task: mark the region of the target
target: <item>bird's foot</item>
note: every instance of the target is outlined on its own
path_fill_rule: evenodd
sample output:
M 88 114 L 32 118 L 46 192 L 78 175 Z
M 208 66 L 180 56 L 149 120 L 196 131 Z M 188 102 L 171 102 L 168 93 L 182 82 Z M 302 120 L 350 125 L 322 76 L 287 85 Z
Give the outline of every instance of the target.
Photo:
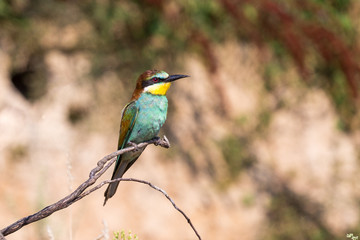
M 158 146 L 161 140 L 162 139 L 158 136 L 155 137 L 151 140 L 155 141 L 154 144 L 156 146 Z
M 154 138 L 157 141 L 154 144 L 154 145 L 159 146 L 166 148 L 169 148 L 170 147 L 170 143 L 166 136 L 164 135 L 163 139 L 162 139 L 159 137 L 158 136 Z
M 129 141 L 128 144 L 132 146 L 133 148 L 134 146 L 134 150 L 132 151 L 136 151 L 135 152 L 140 150 L 140 149 L 136 143 Z

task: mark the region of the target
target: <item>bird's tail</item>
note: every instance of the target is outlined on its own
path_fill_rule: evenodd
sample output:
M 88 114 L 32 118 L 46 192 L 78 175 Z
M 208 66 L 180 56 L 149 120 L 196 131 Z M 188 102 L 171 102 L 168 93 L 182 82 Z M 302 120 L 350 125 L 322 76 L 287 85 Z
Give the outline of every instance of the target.
M 114 173 L 112 177 L 112 180 L 117 179 L 122 177 L 125 172 L 128 168 L 128 162 L 124 161 L 121 161 L 119 158 L 120 162 L 119 165 Z M 104 207 L 108 199 L 112 197 L 115 193 L 119 184 L 119 181 L 117 181 L 109 184 L 104 194 L 105 200 L 103 205 Z

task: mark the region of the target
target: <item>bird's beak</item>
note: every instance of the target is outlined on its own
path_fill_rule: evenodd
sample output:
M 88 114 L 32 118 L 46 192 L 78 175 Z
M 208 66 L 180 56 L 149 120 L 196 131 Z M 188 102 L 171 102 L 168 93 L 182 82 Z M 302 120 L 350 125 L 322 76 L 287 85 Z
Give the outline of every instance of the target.
M 167 78 L 166 78 L 164 82 L 172 82 L 179 79 L 189 77 L 191 76 L 185 75 L 171 75 Z

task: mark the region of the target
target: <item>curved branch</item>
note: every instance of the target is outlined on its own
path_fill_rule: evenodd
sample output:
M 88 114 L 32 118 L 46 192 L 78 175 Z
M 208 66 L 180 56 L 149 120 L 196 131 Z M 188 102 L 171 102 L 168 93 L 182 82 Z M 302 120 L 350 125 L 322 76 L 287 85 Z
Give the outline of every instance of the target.
M 169 142 L 165 136 L 163 140 L 158 137 L 143 143 L 125 148 L 110 154 L 101 159 L 97 164 L 97 167 L 91 170 L 90 174 L 88 179 L 83 183 L 73 192 L 67 196 L 57 202 L 46 207 L 36 213 L 23 218 L 10 225 L 6 227 L 0 231 L 1 237 L 6 236 L 16 231 L 29 224 L 40 220 L 47 217 L 55 212 L 67 207 L 77 201 L 88 194 L 82 195 L 84 191 L 94 184 L 101 175 L 116 161 L 116 157 L 126 152 L 132 151 L 138 148 L 144 147 L 150 144 L 158 145 L 167 148 L 171 147 L 170 146 Z
M 94 187 L 84 192 L 73 201 L 77 201 L 88 195 L 93 192 L 105 185 L 114 182 L 121 181 L 136 182 L 141 183 L 147 185 L 156 190 L 162 193 L 171 203 L 176 210 L 182 214 L 189 224 L 198 238 L 200 240 L 202 239 L 192 223 L 189 217 L 178 207 L 177 206 L 173 200 L 164 190 L 159 187 L 158 187 L 147 181 L 133 178 L 118 178 L 116 179 L 110 180 L 106 180 L 100 183 Z

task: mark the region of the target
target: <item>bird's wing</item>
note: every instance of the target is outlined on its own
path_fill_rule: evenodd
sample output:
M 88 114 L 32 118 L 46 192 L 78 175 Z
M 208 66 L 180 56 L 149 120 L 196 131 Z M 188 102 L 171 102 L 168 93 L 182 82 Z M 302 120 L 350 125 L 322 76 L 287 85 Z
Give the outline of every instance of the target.
M 118 149 L 122 149 L 127 143 L 137 118 L 139 110 L 137 106 L 136 105 L 135 101 L 132 101 L 125 106 L 122 112 L 122 114 L 120 126 L 120 130 L 118 144 Z
M 134 100 L 125 106 L 122 112 L 119 137 L 118 144 L 118 149 L 122 149 L 127 144 L 138 115 L 139 110 Z M 133 163 L 137 158 L 129 163 L 122 161 L 122 155 L 117 156 L 117 160 L 112 177 L 112 179 L 123 177 L 122 176 L 125 172 Z M 119 182 L 110 183 L 107 189 L 104 194 L 105 198 L 104 205 L 108 199 L 112 197 L 115 193 Z

